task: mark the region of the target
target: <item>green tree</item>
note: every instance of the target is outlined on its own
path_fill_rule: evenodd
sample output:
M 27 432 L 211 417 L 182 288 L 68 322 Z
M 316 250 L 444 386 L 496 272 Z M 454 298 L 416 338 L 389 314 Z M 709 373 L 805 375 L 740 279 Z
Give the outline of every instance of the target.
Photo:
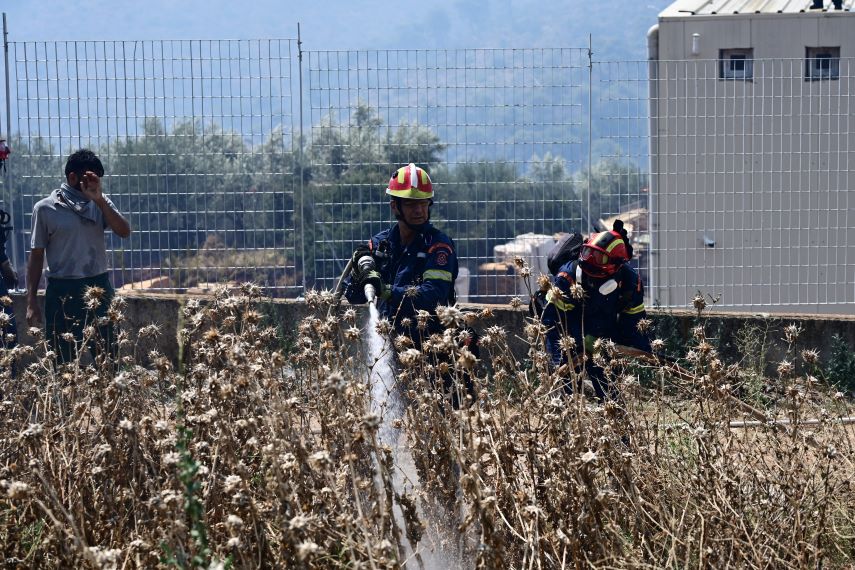
M 230 273 L 230 278 L 261 281 L 267 284 L 293 284 L 297 278 L 292 270 L 288 276 L 281 270 L 273 272 L 273 262 L 283 267 L 295 265 L 293 155 L 286 149 L 283 131 L 277 128 L 261 145 L 251 146 L 237 133 L 227 132 L 215 124 L 205 125 L 195 121 L 180 122 L 169 133 L 159 119 L 149 118 L 144 121 L 142 136 L 114 140 L 105 155 L 109 157 L 110 195 L 130 217 L 134 229 L 128 249 L 126 264 L 133 267 L 157 267 L 163 265 L 179 265 L 203 248 L 208 252 L 246 250 L 279 252 L 280 256 L 267 261 L 261 271 Z M 227 263 L 235 263 L 235 258 L 220 254 L 211 258 L 208 274 L 199 273 L 201 280 L 217 280 Z

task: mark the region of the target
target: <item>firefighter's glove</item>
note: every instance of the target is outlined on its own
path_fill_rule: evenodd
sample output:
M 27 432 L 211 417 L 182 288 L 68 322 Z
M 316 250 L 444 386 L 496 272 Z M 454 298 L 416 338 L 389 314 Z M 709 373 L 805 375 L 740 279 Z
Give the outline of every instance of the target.
M 366 274 L 369 270 L 374 268 L 373 258 L 370 249 L 364 245 L 357 248 L 354 252 L 351 259 L 351 270 L 354 283 L 361 284 Z
M 364 272 L 360 283 L 363 287 L 369 284 L 373 286 L 378 297 L 382 297 L 384 289 L 384 285 L 381 277 L 378 271 L 374 270 Z
M 351 259 L 353 266 L 355 272 L 359 266 L 359 262 L 361 258 L 372 255 L 371 249 L 366 245 L 360 245 L 354 252 Z
M 8 260 L 0 264 L 0 276 L 2 276 L 3 281 L 8 289 L 13 289 L 17 287 L 18 281 L 18 276 Z
M 584 340 L 585 351 L 589 356 L 594 354 L 594 344 L 597 339 L 592 335 L 585 335 Z

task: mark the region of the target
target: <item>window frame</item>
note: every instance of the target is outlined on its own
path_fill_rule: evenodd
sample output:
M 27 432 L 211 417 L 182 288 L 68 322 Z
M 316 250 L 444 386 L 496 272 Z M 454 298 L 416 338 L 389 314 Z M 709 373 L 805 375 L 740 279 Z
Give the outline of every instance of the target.
M 725 48 L 719 50 L 719 72 L 718 76 L 719 80 L 732 81 L 753 81 L 754 61 L 753 48 Z M 736 70 L 733 65 L 736 62 L 742 62 L 742 69 Z
M 840 75 L 840 65 L 841 51 L 839 46 L 807 46 L 805 50 L 805 81 L 838 80 Z M 827 68 L 819 68 L 818 65 L 826 65 L 819 62 L 827 62 Z

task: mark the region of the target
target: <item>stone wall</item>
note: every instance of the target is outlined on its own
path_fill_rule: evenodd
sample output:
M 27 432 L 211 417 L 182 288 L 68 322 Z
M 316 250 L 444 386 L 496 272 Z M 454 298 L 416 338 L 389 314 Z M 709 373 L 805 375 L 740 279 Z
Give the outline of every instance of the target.
M 797 351 L 807 348 L 818 349 L 823 363 L 830 355 L 830 341 L 835 334 L 843 337 L 851 350 L 855 350 L 855 315 L 820 316 L 725 313 L 705 312 L 704 323 L 708 335 L 714 336 L 726 360 L 732 362 L 740 358 L 743 352 L 738 345 L 741 331 L 764 337 L 759 345 L 765 347 L 765 356 L 771 371 L 785 354 L 784 327 L 796 322 L 803 330 L 796 347 Z M 178 360 L 178 346 L 176 335 L 181 307 L 189 297 L 185 295 L 134 293 L 125 294 L 127 305 L 125 326 L 134 340 L 140 327 L 156 323 L 161 331 L 156 342 L 148 339 L 136 345 L 136 353 L 143 359 L 154 347 L 174 361 Z M 493 311 L 493 317 L 476 325 L 479 332 L 489 325 L 498 325 L 506 328 L 516 359 L 525 360 L 526 348 L 521 338 L 528 314 L 527 307 L 514 309 L 506 305 L 485 305 L 461 304 L 462 310 L 479 310 L 489 306 Z M 649 315 L 654 320 L 658 335 L 685 340 L 691 335 L 691 329 L 697 325 L 697 314 L 689 311 L 673 311 L 667 312 L 652 310 Z M 291 300 L 272 300 L 263 304 L 261 310 L 286 331 L 294 331 L 298 322 L 311 312 L 304 302 Z M 25 312 L 26 305 L 24 295 L 13 295 L 20 340 L 25 343 L 32 342 L 32 338 L 26 333 Z

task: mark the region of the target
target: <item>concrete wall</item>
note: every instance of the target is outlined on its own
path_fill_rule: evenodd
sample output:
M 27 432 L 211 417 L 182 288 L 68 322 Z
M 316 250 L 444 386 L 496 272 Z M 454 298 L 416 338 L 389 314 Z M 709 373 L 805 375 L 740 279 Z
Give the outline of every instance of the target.
M 767 332 L 767 357 L 771 373 L 779 360 L 783 357 L 785 348 L 783 328 L 795 322 L 804 328 L 796 350 L 808 348 L 820 350 L 820 357 L 825 362 L 829 356 L 830 339 L 836 334 L 845 338 L 851 350 L 855 351 L 855 316 L 824 316 L 716 313 L 710 313 L 705 320 L 707 331 L 717 336 L 724 355 L 729 362 L 738 359 L 741 353 L 736 343 L 739 331 L 749 324 Z M 140 327 L 154 323 L 160 325 L 161 333 L 156 343 L 148 339 L 140 342 L 136 352 L 144 359 L 151 349 L 155 348 L 175 362 L 178 358 L 178 345 L 176 335 L 179 312 L 189 296 L 183 295 L 133 293 L 125 295 L 127 302 L 125 329 L 135 341 Z M 485 305 L 461 304 L 462 310 L 479 310 L 490 306 L 495 316 L 477 325 L 479 331 L 488 326 L 497 325 L 505 328 L 516 358 L 522 362 L 526 357 L 526 346 L 518 337 L 524 336 L 522 330 L 528 317 L 527 308 L 513 309 L 507 305 Z M 291 300 L 271 300 L 262 306 L 262 312 L 268 315 L 286 331 L 294 331 L 298 322 L 311 313 L 305 303 Z M 675 334 L 685 339 L 696 324 L 696 314 L 688 311 L 651 311 L 651 317 L 657 322 L 661 334 Z M 33 341 L 26 331 L 25 314 L 25 297 L 16 294 L 13 298 L 19 329 L 19 337 L 25 344 Z
M 839 11 L 805 13 L 688 15 L 660 19 L 658 33 L 658 61 L 651 70 L 656 74 L 651 112 L 652 162 L 651 184 L 655 203 L 652 236 L 655 247 L 652 297 L 663 306 L 684 306 L 697 290 L 721 296 L 721 304 L 739 311 L 797 312 L 806 314 L 855 312 L 855 259 L 851 254 L 855 224 L 852 206 L 855 196 L 850 174 L 855 164 L 855 130 L 851 125 L 855 102 L 850 85 L 855 65 L 855 13 Z M 840 47 L 840 79 L 805 81 L 805 60 L 807 47 Z M 725 80 L 718 77 L 720 49 L 753 49 L 753 79 Z M 699 34 L 698 54 L 691 54 L 692 34 Z

